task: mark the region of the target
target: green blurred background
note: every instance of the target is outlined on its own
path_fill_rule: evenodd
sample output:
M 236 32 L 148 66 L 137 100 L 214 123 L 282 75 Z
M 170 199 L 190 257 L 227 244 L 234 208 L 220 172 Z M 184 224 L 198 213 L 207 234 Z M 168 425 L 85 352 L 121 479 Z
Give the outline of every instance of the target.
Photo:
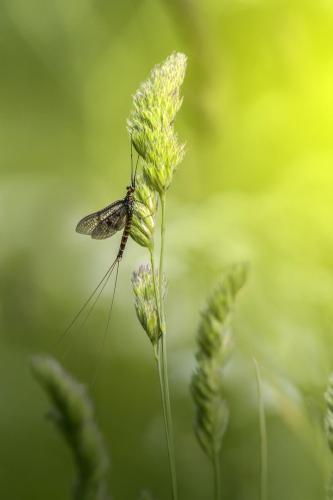
M 212 499 L 212 472 L 192 433 L 194 411 L 188 388 L 194 364 L 195 337 L 199 310 L 224 265 L 241 259 L 251 262 L 250 278 L 237 304 L 234 324 L 235 352 L 224 373 L 231 415 L 222 455 L 222 480 L 225 499 L 254 500 L 259 498 L 259 430 L 253 355 L 261 365 L 268 425 L 270 500 L 317 500 L 325 497 L 325 485 L 332 463 L 323 434 L 323 395 L 328 375 L 333 366 L 332 326 L 333 322 L 332 140 L 333 122 L 333 4 L 328 0 L 210 0 L 132 1 L 82 0 L 78 1 L 2 0 L 0 6 L 0 151 L 1 257 L 0 437 L 0 498 L 8 500 L 69 499 L 73 474 L 70 452 L 44 416 L 50 405 L 30 374 L 29 357 L 38 351 L 59 356 L 56 339 L 116 255 L 119 237 L 101 242 L 75 235 L 74 226 L 82 216 L 122 196 L 129 179 L 130 153 L 125 123 L 131 108 L 131 96 L 153 66 L 176 49 L 188 54 L 188 69 L 183 91 L 185 100 L 175 125 L 188 151 L 168 194 L 166 267 L 169 280 L 167 307 L 171 387 L 181 499 Z M 131 272 L 148 259 L 144 250 L 130 241 L 121 269 L 111 327 L 102 362 L 98 356 L 112 290 L 106 291 L 85 331 L 71 335 L 65 367 L 82 380 L 89 383 L 99 362 L 99 375 L 93 394 L 99 423 L 111 454 L 110 489 L 115 500 L 135 499 L 145 489 L 161 500 L 170 498 L 166 450 L 158 388 L 151 348 L 136 319 L 130 285 Z

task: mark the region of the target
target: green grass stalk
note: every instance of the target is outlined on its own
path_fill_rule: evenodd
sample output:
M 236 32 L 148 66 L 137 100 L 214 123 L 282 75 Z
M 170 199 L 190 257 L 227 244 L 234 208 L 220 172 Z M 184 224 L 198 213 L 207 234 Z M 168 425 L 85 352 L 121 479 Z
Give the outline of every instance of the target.
M 161 347 L 159 351 L 159 364 L 165 402 L 166 418 L 166 431 L 168 443 L 168 451 L 172 483 L 173 500 L 177 500 L 178 496 L 177 489 L 177 480 L 176 473 L 175 458 L 173 430 L 171 408 L 169 387 L 168 378 L 167 358 L 166 345 L 166 332 L 164 331 L 161 338 Z
M 161 322 L 162 334 L 164 334 L 166 329 L 165 318 L 164 303 L 162 294 L 163 280 L 164 255 L 165 237 L 165 216 L 166 200 L 164 192 L 160 197 L 161 207 L 161 228 L 160 233 L 161 237 L 160 248 L 159 276 L 159 292 L 160 304 Z
M 161 207 L 161 238 L 160 255 L 159 278 L 159 286 L 160 306 L 162 330 L 161 342 L 161 346 L 162 368 L 163 372 L 166 396 L 167 410 L 168 417 L 169 423 L 169 429 L 172 440 L 173 458 L 174 462 L 173 430 L 170 398 L 169 393 L 168 370 L 167 356 L 166 335 L 166 325 L 164 305 L 163 294 L 164 257 L 165 239 L 165 207 L 166 203 L 165 194 L 160 195 Z
M 267 473 L 268 469 L 267 448 L 267 434 L 265 412 L 262 389 L 262 384 L 260 370 L 257 360 L 253 358 L 254 365 L 255 367 L 258 396 L 259 423 L 260 429 L 260 463 L 261 461 L 260 470 L 260 500 L 267 500 L 268 496 L 267 489 Z
M 214 479 L 214 496 L 215 500 L 221 500 L 222 490 L 221 485 L 220 458 L 218 453 L 216 453 L 213 458 Z
M 160 299 L 160 293 L 158 285 L 156 279 L 155 260 L 154 255 L 154 248 L 152 245 L 149 249 L 150 261 L 152 273 L 155 300 L 156 304 L 156 308 L 158 313 L 159 326 L 161 331 L 162 331 L 161 322 Z
M 154 350 L 158 373 L 165 429 L 167 445 L 170 474 L 172 486 L 172 496 L 173 500 L 177 500 L 178 496 L 174 449 L 173 442 L 173 437 L 170 400 L 167 370 L 167 363 L 165 339 L 165 321 L 164 314 L 163 291 L 163 256 L 160 255 L 160 266 L 162 264 L 162 272 L 160 267 L 159 270 L 158 285 L 156 281 L 155 262 L 153 249 L 151 247 L 150 252 L 150 260 L 153 278 L 154 292 L 158 314 L 161 337 L 158 344 Z M 162 211 L 161 237 L 164 241 L 164 234 L 165 230 L 164 223 L 164 207 Z M 164 251 L 164 242 L 161 241 L 161 255 Z

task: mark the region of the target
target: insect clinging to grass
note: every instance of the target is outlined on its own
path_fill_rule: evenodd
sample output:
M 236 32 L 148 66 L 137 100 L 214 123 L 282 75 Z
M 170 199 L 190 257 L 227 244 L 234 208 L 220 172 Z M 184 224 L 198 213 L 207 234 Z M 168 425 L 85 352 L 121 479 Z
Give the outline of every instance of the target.
M 119 231 L 123 230 L 122 236 L 117 254 L 115 258 L 105 274 L 91 294 L 74 317 L 62 335 L 61 339 L 68 333 L 86 308 L 92 303 L 83 320 L 82 325 L 86 322 L 96 303 L 111 277 L 115 269 L 116 271 L 115 281 L 106 329 L 107 331 L 110 320 L 117 284 L 119 265 L 123 257 L 126 246 L 133 224 L 137 228 L 139 224 L 142 234 L 142 238 L 146 237 L 147 229 L 147 224 L 154 216 L 155 209 L 151 194 L 143 198 L 140 194 L 142 190 L 146 195 L 147 186 L 140 184 L 137 189 L 137 176 L 139 160 L 139 155 L 134 169 L 133 162 L 132 144 L 131 147 L 131 181 L 126 190 L 126 195 L 121 199 L 113 202 L 105 207 L 82 218 L 78 223 L 75 231 L 81 234 L 88 235 L 97 240 L 103 240 L 109 238 Z M 139 241 L 135 237 L 133 238 L 141 244 L 144 244 Z M 137 192 L 138 199 L 134 196 Z M 138 178 L 142 181 L 142 175 Z M 147 202 L 150 207 L 147 207 Z

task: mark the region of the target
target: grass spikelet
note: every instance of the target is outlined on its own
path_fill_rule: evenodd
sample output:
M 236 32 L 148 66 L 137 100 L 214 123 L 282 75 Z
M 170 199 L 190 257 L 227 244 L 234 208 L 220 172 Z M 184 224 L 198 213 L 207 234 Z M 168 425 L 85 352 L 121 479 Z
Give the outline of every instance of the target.
M 246 281 L 247 266 L 239 264 L 230 267 L 225 271 L 214 291 L 208 300 L 205 308 L 202 312 L 198 330 L 197 342 L 198 348 L 196 356 L 197 366 L 192 378 L 191 389 L 196 408 L 196 417 L 195 432 L 198 440 L 203 450 L 211 460 L 214 468 L 215 484 L 215 499 L 220 498 L 221 494 L 219 463 L 222 441 L 228 422 L 228 409 L 227 404 L 223 397 L 223 385 L 221 375 L 221 369 L 224 363 L 227 349 L 227 343 L 230 337 L 230 318 L 236 296 Z
M 67 373 L 56 360 L 48 357 L 40 356 L 33 358 L 31 363 L 33 375 L 44 389 L 52 403 L 52 408 L 48 416 L 58 428 L 71 448 L 77 468 L 77 475 L 74 487 L 73 496 L 74 500 L 106 500 L 110 498 L 107 493 L 106 480 L 106 474 L 108 467 L 108 459 L 102 438 L 94 419 L 94 410 L 85 388 Z
M 132 285 L 135 298 L 135 307 L 138 319 L 141 325 L 155 348 L 156 346 L 161 334 L 158 312 L 156 304 L 154 279 L 150 265 L 141 265 L 138 271 L 134 272 L 132 276 Z M 164 291 L 166 286 L 164 282 Z
M 142 175 L 138 175 L 136 183 L 137 185 L 135 195 L 136 202 L 131 225 L 130 235 L 138 244 L 149 249 L 153 248 L 154 240 L 155 218 L 157 207 L 156 193 L 149 188 Z

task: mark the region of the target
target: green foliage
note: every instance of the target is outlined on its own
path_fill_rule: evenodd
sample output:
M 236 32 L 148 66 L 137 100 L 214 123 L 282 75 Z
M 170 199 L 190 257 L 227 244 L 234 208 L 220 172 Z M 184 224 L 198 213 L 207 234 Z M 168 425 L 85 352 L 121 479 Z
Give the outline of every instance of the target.
M 197 367 L 192 379 L 191 388 L 196 407 L 196 421 L 195 430 L 199 443 L 206 454 L 214 461 L 221 451 L 222 440 L 228 421 L 228 408 L 223 396 L 223 385 L 221 375 L 221 369 L 226 352 L 226 342 L 229 337 L 229 321 L 235 299 L 238 292 L 244 284 L 246 279 L 246 265 L 239 264 L 229 267 L 224 273 L 216 288 L 208 300 L 205 308 L 202 313 L 197 336 L 198 350 L 196 355 Z
M 51 358 L 39 356 L 32 359 L 32 370 L 35 377 L 44 389 L 52 403 L 52 409 L 49 414 L 50 418 L 60 431 L 71 448 L 77 468 L 77 477 L 75 483 L 73 499 L 78 500 L 107 500 L 106 474 L 108 467 L 108 459 L 102 438 L 95 422 L 93 407 L 84 386 L 79 383 L 66 372 L 57 361 Z

